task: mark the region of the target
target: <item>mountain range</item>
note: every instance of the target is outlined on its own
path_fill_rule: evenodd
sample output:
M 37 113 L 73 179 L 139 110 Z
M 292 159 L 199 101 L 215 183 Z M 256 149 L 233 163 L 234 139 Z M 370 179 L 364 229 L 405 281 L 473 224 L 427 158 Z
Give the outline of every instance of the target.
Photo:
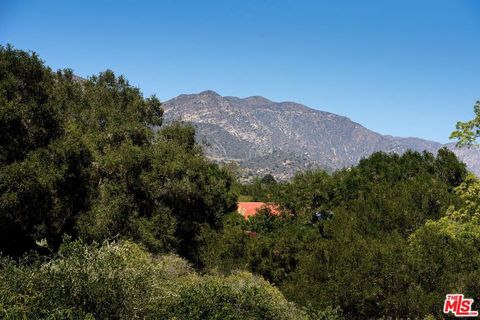
M 295 102 L 274 102 L 260 96 L 241 98 L 221 95 L 209 90 L 194 94 L 183 94 L 163 103 L 166 122 L 181 121 L 191 123 L 196 129 L 196 140 L 205 147 L 206 155 L 217 162 L 238 164 L 240 176 L 245 180 L 270 173 L 278 180 L 288 179 L 298 171 L 320 168 L 330 171 L 352 166 L 376 151 L 402 153 L 408 150 L 436 152 L 443 147 L 451 149 L 475 174 L 480 175 L 480 150 L 476 148 L 456 148 L 454 143 L 443 144 L 418 138 L 403 138 L 380 134 L 368 129 L 346 117 L 323 111 L 316 110 Z

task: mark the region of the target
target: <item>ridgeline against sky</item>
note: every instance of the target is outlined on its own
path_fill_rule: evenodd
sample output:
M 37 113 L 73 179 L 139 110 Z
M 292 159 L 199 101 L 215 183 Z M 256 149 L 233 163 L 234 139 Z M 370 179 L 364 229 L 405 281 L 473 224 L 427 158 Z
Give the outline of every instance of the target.
M 124 75 L 147 95 L 154 93 L 164 101 L 180 94 L 212 89 L 223 95 L 244 96 L 262 95 L 277 101 L 292 100 L 323 110 L 346 116 L 377 132 L 399 136 L 414 136 L 446 143 L 456 120 L 471 119 L 471 106 L 480 96 L 478 52 L 480 48 L 480 3 L 476 1 L 406 1 L 392 2 L 378 1 L 249 1 L 234 2 L 227 1 L 145 1 L 135 4 L 125 1 L 84 1 L 80 2 L 48 1 L 1 1 L 0 6 L 0 44 L 13 43 L 17 48 L 38 51 L 52 68 L 71 67 L 79 76 L 87 76 L 109 68 Z

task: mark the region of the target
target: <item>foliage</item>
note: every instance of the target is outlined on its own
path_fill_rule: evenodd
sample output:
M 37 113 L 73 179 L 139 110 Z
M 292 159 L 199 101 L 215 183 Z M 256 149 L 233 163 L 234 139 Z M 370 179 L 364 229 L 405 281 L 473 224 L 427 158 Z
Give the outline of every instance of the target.
M 270 174 L 244 185 L 236 181 L 229 164 L 221 167 L 207 160 L 196 143 L 194 128 L 185 123 L 162 124 L 163 114 L 159 100 L 154 96 L 146 98 L 124 78 L 108 70 L 88 79 L 78 79 L 71 70 L 50 71 L 36 55 L 7 46 L 0 49 L 0 253 L 0 317 L 7 319 L 29 318 L 56 319 L 342 319 L 344 314 L 349 318 L 363 319 L 397 317 L 410 318 L 441 317 L 441 305 L 446 293 L 459 292 L 475 298 L 480 290 L 480 183 L 448 149 L 440 149 L 436 155 L 409 151 L 401 155 L 378 152 L 363 160 L 356 166 L 330 174 L 319 170 L 297 174 L 291 181 L 277 182 Z M 243 200 L 277 203 L 283 214 L 273 215 L 267 208 L 247 220 L 234 212 L 238 193 Z M 472 145 L 478 137 L 480 103 L 476 103 L 476 119 L 458 125 L 452 137 L 459 139 L 459 145 Z M 194 271 L 194 267 L 203 272 L 202 276 Z
M 407 152 L 402 155 L 377 153 L 361 161 L 358 166 L 337 172 L 331 175 L 321 171 L 316 171 L 299 174 L 290 182 L 280 183 L 265 191 L 271 193 L 271 198 L 283 208 L 285 214 L 278 216 L 261 213 L 246 221 L 233 216 L 225 221 L 224 230 L 211 235 L 204 250 L 204 260 L 209 268 L 227 273 L 239 269 L 247 270 L 261 275 L 279 287 L 288 299 L 306 307 L 321 310 L 331 306 L 340 306 L 347 317 L 370 319 L 398 315 L 415 318 L 439 313 L 438 304 L 442 302 L 439 294 L 434 301 L 431 293 L 422 283 L 422 274 L 415 262 L 422 255 L 412 250 L 411 237 L 429 221 L 435 221 L 442 218 L 452 205 L 461 205 L 463 196 L 457 190 L 464 190 L 467 173 L 464 165 L 449 150 L 441 149 L 436 157 L 429 153 Z M 432 273 L 432 281 L 441 275 Z M 446 283 L 453 284 L 456 280 L 451 278 Z M 476 198 L 470 188 L 471 199 Z M 437 243 L 436 250 L 442 250 Z
M 451 139 L 458 139 L 457 146 L 461 147 L 464 146 L 470 146 L 478 144 L 477 140 L 480 136 L 480 101 L 477 101 L 474 107 L 475 118 L 471 120 L 463 122 L 457 122 L 456 126 L 456 130 L 451 134 Z
M 29 53 L 8 47 L 0 47 L 0 164 L 0 203 L 1 235 L 0 252 L 17 257 L 30 249 L 38 249 L 34 242 L 46 239 L 48 248 L 56 251 L 64 234 L 90 241 L 101 241 L 115 238 L 130 239 L 143 244 L 152 252 L 161 253 L 173 250 L 198 263 L 197 253 L 200 239 L 200 230 L 204 227 L 218 228 L 223 215 L 235 209 L 235 196 L 231 189 L 233 178 L 228 172 L 205 159 L 200 148 L 195 143 L 195 133 L 192 127 L 182 124 L 161 127 L 163 110 L 157 97 L 144 98 L 138 89 L 130 85 L 126 79 L 108 70 L 86 80 L 80 80 L 69 70 L 53 72 L 33 53 Z
M 54 104 L 50 103 L 53 92 L 54 77 L 51 71 L 43 66 L 42 62 L 36 54 L 29 54 L 23 51 L 15 50 L 9 45 L 5 48 L 0 46 L 0 162 L 2 166 L 24 159 L 29 151 L 42 147 L 46 147 L 52 140 L 61 135 L 62 131 L 61 120 Z
M 277 182 L 271 174 L 267 174 L 262 178 L 255 177 L 252 182 L 243 185 L 238 183 L 235 186 L 236 191 L 241 197 L 240 201 L 253 202 L 268 202 L 272 200 L 273 193 L 277 186 Z
M 456 190 L 461 199 L 461 204 L 457 207 L 450 207 L 446 216 L 434 221 L 427 221 L 425 225 L 414 232 L 409 239 L 409 252 L 412 269 L 411 273 L 416 277 L 416 281 L 424 292 L 425 300 L 437 301 L 443 298 L 446 292 L 461 292 L 467 296 L 476 297 L 480 291 L 480 253 L 478 249 L 480 245 L 480 181 L 473 176 L 469 176 Z M 475 310 L 479 307 L 478 301 L 476 301 Z M 439 311 L 431 308 L 432 314 Z
M 129 242 L 112 243 L 90 246 L 80 242 L 66 243 L 53 259 L 44 261 L 32 257 L 18 264 L 4 257 L 0 263 L 0 316 L 4 319 L 33 318 L 38 319 L 309 319 L 309 312 L 299 309 L 287 301 L 278 290 L 260 278 L 244 272 L 225 277 L 212 275 L 206 276 L 198 276 L 184 259 L 172 255 L 153 257 L 136 244 Z M 319 319 L 339 319 L 338 310 L 326 310 Z

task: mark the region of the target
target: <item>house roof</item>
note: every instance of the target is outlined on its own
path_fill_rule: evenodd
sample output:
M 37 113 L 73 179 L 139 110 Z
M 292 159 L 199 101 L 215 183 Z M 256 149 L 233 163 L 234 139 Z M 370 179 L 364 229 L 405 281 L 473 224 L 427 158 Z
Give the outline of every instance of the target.
M 237 212 L 239 213 L 246 219 L 253 215 L 257 214 L 258 211 L 264 208 L 265 208 L 269 209 L 271 213 L 275 215 L 279 215 L 280 213 L 279 207 L 276 205 L 271 203 L 259 202 L 238 202 L 237 207 Z

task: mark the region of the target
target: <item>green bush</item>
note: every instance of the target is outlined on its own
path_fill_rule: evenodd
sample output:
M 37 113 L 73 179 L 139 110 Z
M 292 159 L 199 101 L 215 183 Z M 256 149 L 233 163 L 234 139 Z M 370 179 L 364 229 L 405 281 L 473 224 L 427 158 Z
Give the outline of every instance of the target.
M 34 242 L 45 239 L 52 250 L 57 250 L 64 234 L 90 242 L 111 239 L 132 240 L 143 245 L 150 251 L 158 254 L 174 251 L 198 265 L 199 233 L 204 226 L 218 229 L 225 214 L 235 209 L 236 198 L 231 189 L 233 178 L 228 172 L 205 158 L 200 147 L 195 142 L 195 131 L 193 127 L 178 123 L 168 126 L 162 126 L 163 114 L 160 101 L 154 96 L 146 98 L 122 76 L 117 76 L 110 70 L 79 81 L 71 70 L 53 71 L 35 54 L 0 45 L 0 173 L 0 253 L 16 258 L 31 250 L 39 249 Z
M 53 259 L 48 260 L 37 257 L 28 257 L 19 262 L 15 262 L 9 258 L 2 258 L 0 262 L 0 318 L 5 319 L 198 319 L 309 319 L 311 314 L 298 308 L 284 298 L 280 291 L 261 278 L 245 272 L 233 274 L 227 277 L 214 275 L 202 276 L 196 274 L 186 261 L 176 255 L 154 256 L 150 255 L 139 246 L 131 242 L 109 243 L 93 246 L 78 242 L 64 244 Z M 337 317 L 337 311 L 328 310 L 329 320 Z
M 287 299 L 300 305 L 322 311 L 329 306 L 339 306 L 347 317 L 358 319 L 369 319 L 401 315 L 405 317 L 418 318 L 431 314 L 437 315 L 445 294 L 458 287 L 473 296 L 477 286 L 464 286 L 465 279 L 477 284 L 478 273 L 473 272 L 478 251 L 478 242 L 466 241 L 479 229 L 470 225 L 460 228 L 453 222 L 439 228 L 426 222 L 442 220 L 451 205 L 461 208 L 457 214 L 461 218 L 479 211 L 476 202 L 480 189 L 472 187 L 460 194 L 454 190 L 468 188 L 463 183 L 468 172 L 451 151 L 443 149 L 435 156 L 429 153 L 407 152 L 402 155 L 377 153 L 361 161 L 358 166 L 331 174 L 320 171 L 301 173 L 290 181 L 278 183 L 264 191 L 288 214 L 279 217 L 260 213 L 246 221 L 237 215 L 226 217 L 222 231 L 205 232 L 205 244 L 202 254 L 207 268 L 228 274 L 236 270 L 245 270 L 262 276 L 279 288 Z M 455 237 L 448 242 L 439 230 L 452 230 Z M 460 251 L 459 232 L 463 237 L 465 251 Z M 263 186 L 258 184 L 248 185 L 246 189 Z M 458 207 L 463 202 L 467 203 L 466 207 Z M 418 240 L 412 243 L 411 234 Z M 459 260 L 462 268 L 455 265 Z

